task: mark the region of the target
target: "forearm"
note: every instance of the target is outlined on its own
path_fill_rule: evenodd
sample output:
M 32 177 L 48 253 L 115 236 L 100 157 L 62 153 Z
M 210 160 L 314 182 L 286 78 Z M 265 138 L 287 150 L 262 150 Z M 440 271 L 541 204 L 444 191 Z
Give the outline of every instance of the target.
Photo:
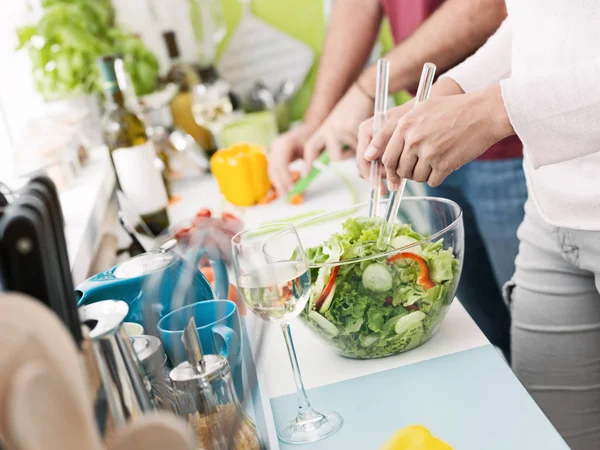
M 316 84 L 313 93 L 312 101 L 304 119 L 305 123 L 319 124 L 329 114 L 336 104 L 356 79 L 363 69 L 371 52 L 377 37 L 382 17 L 382 11 L 379 0 L 336 0 L 334 6 L 321 60 Z
M 439 75 L 459 63 L 478 49 L 495 32 L 506 16 L 505 0 L 448 0 L 411 35 L 386 55 L 390 62 L 390 92 L 414 88 L 418 83 L 424 61 L 436 63 Z M 376 80 L 376 67 L 371 66 L 361 76 L 361 85 L 374 92 Z

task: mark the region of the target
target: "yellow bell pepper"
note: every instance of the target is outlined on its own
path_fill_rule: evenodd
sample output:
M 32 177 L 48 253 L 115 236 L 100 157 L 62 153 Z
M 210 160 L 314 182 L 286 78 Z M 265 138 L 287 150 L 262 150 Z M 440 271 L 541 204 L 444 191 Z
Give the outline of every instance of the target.
M 433 436 L 425 427 L 412 425 L 400 430 L 389 439 L 380 450 L 453 450 L 449 445 Z
M 237 144 L 227 148 L 218 150 L 210 160 L 212 172 L 218 182 L 220 190 L 228 201 L 237 206 L 250 206 L 255 204 L 268 193 L 271 188 L 271 183 L 268 177 L 267 170 L 268 163 L 266 154 L 261 146 L 246 144 Z

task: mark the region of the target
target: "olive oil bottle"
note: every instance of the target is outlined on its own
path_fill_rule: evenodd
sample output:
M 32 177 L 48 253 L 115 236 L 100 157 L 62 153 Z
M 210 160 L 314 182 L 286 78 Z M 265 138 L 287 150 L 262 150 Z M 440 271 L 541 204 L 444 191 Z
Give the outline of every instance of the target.
M 97 60 L 103 82 L 106 101 L 106 108 L 102 121 L 104 141 L 108 148 L 116 175 L 118 186 L 136 209 L 150 230 L 157 235 L 169 226 L 169 220 L 167 211 L 168 197 L 160 168 L 157 164 L 157 155 L 153 143 L 147 136 L 144 123 L 138 116 L 126 106 L 125 97 L 120 87 L 117 79 L 116 64 L 122 64 L 121 58 L 114 55 L 104 55 Z
M 194 118 L 192 111 L 193 96 L 192 89 L 201 82 L 197 69 L 194 65 L 181 61 L 179 50 L 174 31 L 168 31 L 163 33 L 163 37 L 171 62 L 171 67 L 164 81 L 176 84 L 179 88 L 179 92 L 174 98 L 171 103 L 171 107 L 173 118 L 175 125 L 190 134 L 204 150 L 209 159 L 216 150 L 216 144 L 212 133 L 208 128 L 198 125 Z

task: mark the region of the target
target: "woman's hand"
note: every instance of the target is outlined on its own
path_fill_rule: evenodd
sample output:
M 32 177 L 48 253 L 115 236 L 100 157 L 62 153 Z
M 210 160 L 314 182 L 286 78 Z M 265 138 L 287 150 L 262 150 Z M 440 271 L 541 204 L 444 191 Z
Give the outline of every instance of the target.
M 389 139 L 381 132 L 374 136 L 364 156 L 367 162 L 381 157 L 388 180 L 388 188 L 393 191 L 398 189 L 401 179 L 405 178 L 427 183 L 433 187 L 439 186 L 449 174 L 482 154 L 494 143 L 514 133 L 505 108 L 501 93 L 500 86 L 497 85 L 484 91 L 467 94 L 433 98 L 424 102 L 402 116 Z
M 399 120 L 405 115 L 413 109 L 415 103 L 414 99 L 402 105 L 388 111 L 385 123 L 378 133 L 375 143 L 382 153 L 392 136 Z M 367 150 L 370 154 L 375 150 L 369 150 L 370 147 L 375 145 L 372 143 L 373 137 L 372 128 L 373 118 L 365 121 L 360 125 L 359 130 L 357 152 L 357 163 L 360 175 L 364 178 L 368 178 L 370 174 L 370 160 L 365 160 L 364 155 Z M 442 78 L 435 83 L 431 90 L 430 95 L 431 98 L 454 95 L 463 94 L 463 90 L 457 82 L 450 78 Z

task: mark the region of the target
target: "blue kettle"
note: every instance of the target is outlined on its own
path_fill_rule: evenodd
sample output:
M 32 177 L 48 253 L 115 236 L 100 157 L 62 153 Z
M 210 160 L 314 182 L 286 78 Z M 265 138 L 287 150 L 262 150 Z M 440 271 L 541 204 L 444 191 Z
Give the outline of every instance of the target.
M 129 305 L 129 313 L 124 320 L 138 323 L 143 326 L 147 334 L 154 334 L 158 320 L 174 309 L 201 301 L 217 298 L 222 299 L 228 298 L 229 284 L 226 266 L 221 258 L 203 250 L 194 252 L 192 256 L 187 255 L 183 257 L 172 250 L 160 249 L 139 255 L 104 272 L 94 275 L 76 288 L 77 302 L 78 306 L 111 299 L 122 300 Z M 215 288 L 214 292 L 205 276 L 197 269 L 199 261 L 203 256 L 207 257 L 215 273 Z

